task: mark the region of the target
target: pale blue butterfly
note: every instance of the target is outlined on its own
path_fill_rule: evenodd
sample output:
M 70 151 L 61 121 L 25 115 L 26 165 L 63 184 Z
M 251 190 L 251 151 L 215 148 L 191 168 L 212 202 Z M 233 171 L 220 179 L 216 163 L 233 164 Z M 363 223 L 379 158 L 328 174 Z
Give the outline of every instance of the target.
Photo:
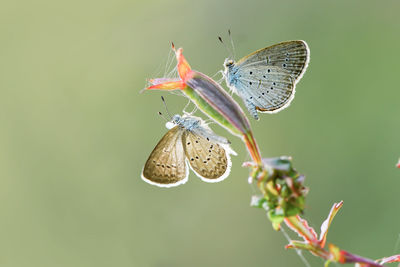
M 254 118 L 258 119 L 257 111 L 268 113 L 276 113 L 289 106 L 294 97 L 296 83 L 300 80 L 308 65 L 310 56 L 310 52 L 307 43 L 301 40 L 283 42 L 258 50 L 243 58 L 236 63 L 230 59 L 226 59 L 224 63 L 224 74 L 227 86 L 234 92 L 240 96 L 244 102 L 246 107 Z

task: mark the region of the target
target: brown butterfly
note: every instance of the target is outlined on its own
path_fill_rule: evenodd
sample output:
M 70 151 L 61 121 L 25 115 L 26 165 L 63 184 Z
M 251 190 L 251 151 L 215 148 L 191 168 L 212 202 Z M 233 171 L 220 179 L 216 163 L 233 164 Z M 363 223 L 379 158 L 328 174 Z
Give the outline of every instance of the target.
M 225 138 L 217 135 L 210 130 L 200 118 L 186 115 L 182 116 L 178 115 L 174 115 L 171 122 L 166 125 L 169 130 L 162 138 L 156 146 L 150 155 L 144 166 L 141 177 L 145 182 L 162 187 L 171 187 L 183 184 L 188 180 L 189 170 L 189 166 L 196 175 L 206 182 L 218 182 L 223 180 L 229 175 L 231 166 L 230 154 L 237 155 L 229 146 L 229 141 Z

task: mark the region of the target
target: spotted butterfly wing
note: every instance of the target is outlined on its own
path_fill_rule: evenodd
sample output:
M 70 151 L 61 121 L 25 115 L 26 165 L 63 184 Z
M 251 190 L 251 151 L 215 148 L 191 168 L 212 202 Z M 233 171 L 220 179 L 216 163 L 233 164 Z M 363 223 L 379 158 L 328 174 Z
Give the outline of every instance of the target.
M 210 182 L 218 182 L 223 180 L 229 175 L 231 164 L 229 153 L 236 154 L 228 145 L 230 143 L 226 138 L 216 135 L 200 118 L 192 116 L 184 116 L 174 115 L 172 122 L 168 122 L 166 126 L 170 129 L 159 142 L 154 149 L 146 162 L 142 172 L 142 179 L 148 183 L 162 187 L 170 187 L 182 184 L 187 181 L 189 172 L 188 161 L 191 168 L 203 181 Z
M 246 66 L 248 67 L 256 65 L 257 66 L 274 66 L 279 67 L 287 71 L 298 81 L 302 76 L 308 66 L 310 54 L 308 46 L 306 42 L 301 40 L 296 40 L 294 41 L 288 41 L 280 43 L 258 50 L 243 58 L 236 63 L 237 66 Z
M 237 93 L 243 100 L 247 108 L 254 117 L 258 119 L 257 111 L 273 113 L 276 112 L 289 105 L 294 96 L 294 92 L 295 88 L 294 83 L 294 78 L 287 72 L 278 67 L 272 66 L 255 68 L 244 66 L 238 70 L 236 74 L 241 77 L 235 85 L 235 90 Z
M 188 179 L 189 170 L 186 162 L 185 161 L 185 154 L 182 142 L 182 134 L 183 132 L 180 126 L 175 126 L 166 133 L 153 150 L 145 164 L 142 173 L 142 179 L 151 184 L 163 187 L 170 187 L 179 185 L 185 183 Z
M 208 137 L 197 135 L 190 131 L 185 131 L 183 134 L 183 141 L 185 153 L 191 168 L 195 173 L 198 176 L 204 181 L 209 182 L 218 182 L 223 180 L 229 175 L 231 164 L 229 154 L 222 146 L 222 144 L 218 144 Z
M 294 97 L 296 84 L 299 80 L 307 67 L 309 59 L 309 50 L 307 44 L 303 41 L 288 41 L 258 50 L 240 60 L 236 63 L 228 61 L 225 65 L 225 74 L 227 85 L 242 98 L 248 110 L 255 119 L 258 119 L 257 111 L 271 113 L 277 112 L 289 106 Z

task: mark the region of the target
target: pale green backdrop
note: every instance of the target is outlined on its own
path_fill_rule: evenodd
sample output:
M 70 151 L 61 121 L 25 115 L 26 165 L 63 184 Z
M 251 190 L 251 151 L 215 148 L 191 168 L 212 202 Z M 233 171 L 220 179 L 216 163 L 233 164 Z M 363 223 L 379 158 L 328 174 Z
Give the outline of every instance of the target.
M 166 96 L 171 112 L 179 114 L 187 101 L 179 96 L 156 92 L 139 93 L 148 78 L 163 74 L 172 41 L 183 49 L 193 68 L 211 76 L 218 72 L 228 54 L 217 38 L 218 34 L 227 39 L 227 30 L 232 29 L 237 59 L 257 49 L 285 40 L 302 39 L 308 41 L 311 51 L 311 63 L 297 90 L 292 106 L 277 115 L 262 115 L 260 122 L 251 121 L 264 156 L 292 155 L 296 168 L 307 177 L 307 184 L 310 188 L 305 216 L 317 230 L 334 202 L 344 200 L 344 206 L 334 221 L 328 240 L 353 253 L 378 258 L 399 252 L 400 219 L 399 210 L 400 169 L 394 168 L 400 154 L 400 91 L 399 87 L 400 35 L 399 1 L 338 0 L 334 1 L 289 0 L 275 1 L 126 1 L 2 1 L 0 14 L 0 266 L 120 266 L 170 267 L 175 266 L 305 266 L 294 251 L 285 251 L 286 240 L 281 233 L 273 231 L 264 211 L 249 207 L 250 197 L 255 191 L 247 182 L 248 170 L 241 167 L 242 162 L 249 159 L 241 142 L 216 125 L 212 126 L 215 131 L 230 138 L 237 153 L 230 177 L 222 183 L 207 185 L 191 174 L 188 184 L 169 190 L 152 187 L 140 180 L 140 171 L 150 152 L 165 132 L 165 121 L 156 114 L 164 109 L 159 96 Z M 306 254 L 311 266 L 322 266 L 322 261 Z

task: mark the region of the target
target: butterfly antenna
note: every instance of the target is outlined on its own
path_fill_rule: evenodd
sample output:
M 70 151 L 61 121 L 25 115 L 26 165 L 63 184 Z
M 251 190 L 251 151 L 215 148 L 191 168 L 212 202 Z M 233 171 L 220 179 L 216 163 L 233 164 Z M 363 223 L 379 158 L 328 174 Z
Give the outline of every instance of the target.
M 230 39 L 232 49 L 233 59 L 235 56 L 235 49 L 233 39 L 231 34 L 231 30 L 229 28 L 228 30 L 228 34 Z
M 234 59 L 233 58 L 233 54 L 231 50 L 231 48 L 230 50 L 226 44 L 225 44 L 220 36 L 218 36 L 218 40 L 223 44 L 225 48 L 228 52 L 230 56 L 230 58 Z
M 170 118 L 172 119 L 172 117 L 168 109 L 167 105 L 163 96 L 161 96 L 161 98 L 167 113 Z
M 169 121 L 161 112 L 158 112 L 158 116 L 159 114 L 164 120 Z

